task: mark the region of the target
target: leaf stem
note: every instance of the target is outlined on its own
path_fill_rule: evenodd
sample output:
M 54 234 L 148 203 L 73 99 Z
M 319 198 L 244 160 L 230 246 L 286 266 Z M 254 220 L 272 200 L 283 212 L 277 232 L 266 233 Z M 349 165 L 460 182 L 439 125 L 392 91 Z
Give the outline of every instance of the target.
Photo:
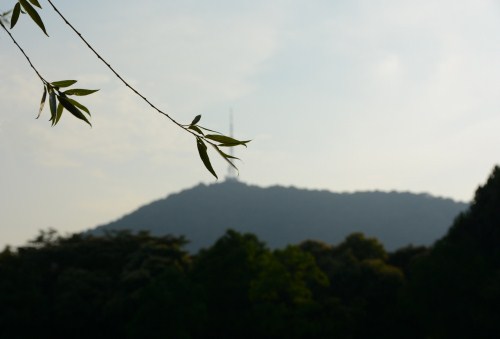
M 0 19 L 0 25 L 6 32 L 9 36 L 13 42 L 18 48 L 27 60 L 32 69 L 34 70 L 37 75 L 44 84 L 45 85 L 49 84 L 48 81 L 45 80 L 39 72 L 34 66 L 30 59 L 24 51 L 23 49 L 17 42 L 9 31 L 4 25 Z
M 90 44 L 82 35 L 66 18 L 56 7 L 51 0 L 47 0 L 53 9 L 61 18 L 77 35 L 85 44 L 96 56 L 101 62 L 105 64 L 108 69 L 127 87 L 131 90 L 150 106 L 152 108 L 169 119 L 169 120 L 175 124 L 179 127 L 197 137 L 199 137 L 196 134 L 178 122 L 168 114 L 163 111 L 156 106 L 151 102 L 142 94 L 135 88 L 128 83 L 110 64 L 110 63 L 105 60 Z M 210 143 L 212 142 L 206 141 Z

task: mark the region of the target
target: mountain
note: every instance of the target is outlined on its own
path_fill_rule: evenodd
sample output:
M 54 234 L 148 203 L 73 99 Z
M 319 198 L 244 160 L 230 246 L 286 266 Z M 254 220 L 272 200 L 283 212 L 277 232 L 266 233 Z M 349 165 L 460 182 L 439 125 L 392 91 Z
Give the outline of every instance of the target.
M 209 246 L 229 228 L 242 232 L 254 233 L 272 248 L 282 247 L 308 239 L 312 239 L 334 244 L 340 242 L 349 234 L 356 232 L 362 232 L 368 236 L 377 237 L 390 251 L 409 244 L 418 245 L 428 245 L 444 235 L 456 216 L 468 207 L 468 204 L 425 194 L 417 194 L 405 192 L 375 192 L 337 193 L 321 190 L 309 190 L 277 186 L 265 188 L 245 184 L 235 180 L 227 180 L 223 182 L 209 185 L 202 184 L 141 207 L 135 211 L 109 224 L 99 226 L 90 232 L 98 232 L 128 229 L 133 231 L 148 230 L 154 235 L 172 234 L 185 236 L 190 242 L 186 249 L 193 251 Z

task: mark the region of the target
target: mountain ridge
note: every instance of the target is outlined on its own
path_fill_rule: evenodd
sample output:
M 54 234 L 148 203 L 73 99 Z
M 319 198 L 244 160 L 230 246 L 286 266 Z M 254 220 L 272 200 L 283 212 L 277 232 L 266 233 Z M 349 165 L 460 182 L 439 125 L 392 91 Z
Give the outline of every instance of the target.
M 186 248 L 193 251 L 209 246 L 229 228 L 242 232 L 254 233 L 272 248 L 281 247 L 308 239 L 318 240 L 330 243 L 338 243 L 352 232 L 362 232 L 369 236 L 377 237 L 390 250 L 410 244 L 419 245 L 429 245 L 447 232 L 455 217 L 469 206 L 466 202 L 458 202 L 449 198 L 435 197 L 426 193 L 366 191 L 336 193 L 326 190 L 302 189 L 294 187 L 272 186 L 264 188 L 234 180 L 227 180 L 219 183 L 198 185 L 144 205 L 110 223 L 98 226 L 92 232 L 99 233 L 106 230 L 130 229 L 134 231 L 147 230 L 156 235 L 170 234 L 184 235 L 190 242 Z

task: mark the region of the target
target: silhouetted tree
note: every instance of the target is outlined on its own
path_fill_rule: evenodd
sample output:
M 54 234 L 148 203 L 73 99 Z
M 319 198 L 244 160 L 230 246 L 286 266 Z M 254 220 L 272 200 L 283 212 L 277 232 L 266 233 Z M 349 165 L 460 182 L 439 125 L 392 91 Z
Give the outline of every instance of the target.
M 500 332 L 500 266 L 500 168 L 496 166 L 486 184 L 478 189 L 469 210 L 459 216 L 446 236 L 437 242 L 428 255 L 418 258 L 412 268 L 411 272 L 413 277 L 410 282 L 410 293 L 417 318 L 420 319 L 420 326 L 426 335 L 435 337 L 472 338 L 490 338 Z

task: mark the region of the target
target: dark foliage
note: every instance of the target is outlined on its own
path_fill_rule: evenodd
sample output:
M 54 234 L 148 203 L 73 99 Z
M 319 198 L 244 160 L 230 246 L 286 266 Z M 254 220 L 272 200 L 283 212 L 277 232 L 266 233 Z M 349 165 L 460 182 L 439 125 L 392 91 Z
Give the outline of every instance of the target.
M 413 277 L 408 288 L 408 293 L 417 311 L 416 316 L 422 320 L 422 331 L 435 337 L 458 338 L 488 338 L 497 337 L 500 332 L 500 265 L 500 168 L 496 167 L 485 185 L 477 190 L 474 201 L 469 209 L 458 217 L 446 236 L 438 242 L 428 254 L 417 259 L 413 267 Z
M 182 237 L 166 236 L 152 236 L 148 233 L 114 232 L 102 236 L 80 235 L 61 237 L 51 230 L 42 233 L 27 246 L 14 250 L 6 248 L 0 255 L 0 338 L 285 338 L 494 338 L 500 333 L 500 267 L 499 235 L 500 223 L 500 169 L 496 167 L 486 185 L 478 189 L 475 199 L 469 210 L 459 216 L 447 234 L 431 248 L 410 246 L 388 253 L 377 239 L 355 232 L 336 245 L 310 240 L 280 249 L 271 250 L 254 235 L 229 230 L 211 246 L 193 256 L 183 249 L 187 243 Z

